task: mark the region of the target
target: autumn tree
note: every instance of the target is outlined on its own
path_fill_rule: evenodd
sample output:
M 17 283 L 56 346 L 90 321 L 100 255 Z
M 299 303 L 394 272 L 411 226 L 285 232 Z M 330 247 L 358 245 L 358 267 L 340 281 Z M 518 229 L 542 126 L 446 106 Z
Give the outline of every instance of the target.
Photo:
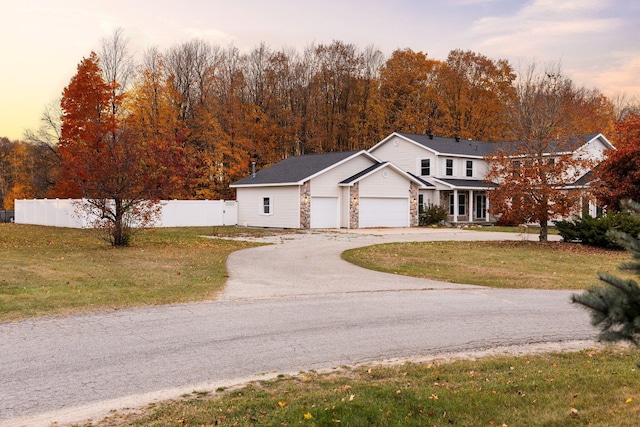
M 174 156 L 175 147 L 162 141 L 152 140 L 148 141 L 128 125 L 120 110 L 123 100 L 114 87 L 115 82 L 107 83 L 103 79 L 97 55 L 93 53 L 79 64 L 77 72 L 63 92 L 61 104 L 63 110 L 61 135 L 59 148 L 63 164 L 63 171 L 56 186 L 58 191 L 70 197 L 86 199 L 81 206 L 85 215 L 94 222 L 94 226 L 106 230 L 111 244 L 115 246 L 128 245 L 133 232 L 152 224 L 159 209 L 158 201 L 168 189 L 170 182 L 167 178 L 175 175 L 179 170 L 173 163 L 180 156 Z
M 494 60 L 472 51 L 452 50 L 446 60 L 437 69 L 437 77 L 435 83 L 439 108 L 439 117 L 433 130 L 440 135 L 488 141 L 504 141 L 508 132 L 507 109 L 513 95 L 513 82 L 516 76 L 512 67 L 506 60 Z
M 381 95 L 385 102 L 385 113 L 386 117 L 384 129 L 387 133 L 398 131 L 417 133 L 425 133 L 435 128 L 440 116 L 440 103 L 433 84 L 435 80 L 436 70 L 440 65 L 439 61 L 428 59 L 426 53 L 414 51 L 410 49 L 401 49 L 393 52 L 380 71 L 380 89 Z
M 620 202 L 627 199 L 640 200 L 640 113 L 635 113 L 626 116 L 624 120 L 616 124 L 616 131 L 613 139 L 617 149 L 609 152 L 604 162 L 600 164 L 597 170 L 598 180 L 595 191 L 598 202 L 606 208 L 613 210 L 620 210 Z
M 49 148 L 42 145 L 18 140 L 12 141 L 6 138 L 0 138 L 0 209 L 14 209 L 14 200 L 26 198 L 42 198 L 46 197 L 51 186 L 51 152 Z
M 31 151 L 37 153 L 35 161 L 35 171 L 38 175 L 35 194 L 36 192 L 36 197 L 56 197 L 51 192 L 55 185 L 57 177 L 60 172 L 61 162 L 60 155 L 58 149 L 58 144 L 61 134 L 61 119 L 62 113 L 60 105 L 60 100 L 59 98 L 46 105 L 40 118 L 40 125 L 36 131 L 28 130 L 25 133 L 26 142 L 32 145 Z
M 593 159 L 573 153 L 584 142 L 579 133 L 589 133 L 591 129 L 581 127 L 574 114 L 573 106 L 576 101 L 583 102 L 583 92 L 568 78 L 561 74 L 559 66 L 541 71 L 532 66 L 514 83 L 515 95 L 508 111 L 510 130 L 516 142 L 505 143 L 497 153 L 487 159 L 491 165 L 487 178 L 500 184 L 490 194 L 491 212 L 506 222 L 519 223 L 535 222 L 540 225 L 539 240 L 546 243 L 549 223 L 554 217 L 568 215 L 576 205 L 579 196 L 577 192 L 567 190 L 567 185 L 573 184 L 590 166 Z

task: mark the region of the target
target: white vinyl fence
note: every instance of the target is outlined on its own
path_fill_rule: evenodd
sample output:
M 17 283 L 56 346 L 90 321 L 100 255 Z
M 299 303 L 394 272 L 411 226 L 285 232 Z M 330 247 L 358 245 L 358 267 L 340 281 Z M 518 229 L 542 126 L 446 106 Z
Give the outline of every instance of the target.
M 161 200 L 162 210 L 159 220 L 155 225 L 158 227 L 216 226 L 229 225 L 237 225 L 237 202 L 221 200 Z M 16 199 L 15 204 L 15 223 L 77 228 L 86 228 L 93 222 L 77 209 L 78 205 L 83 200 L 71 199 Z

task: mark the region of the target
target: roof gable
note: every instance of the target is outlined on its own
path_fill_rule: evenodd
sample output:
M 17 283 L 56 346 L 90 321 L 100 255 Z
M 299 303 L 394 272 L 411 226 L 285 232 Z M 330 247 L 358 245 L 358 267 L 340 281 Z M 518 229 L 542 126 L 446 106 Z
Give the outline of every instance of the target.
M 493 154 L 497 147 L 496 143 L 472 140 L 466 140 L 458 138 L 447 138 L 424 134 L 414 134 L 395 132 L 371 148 L 368 152 L 372 152 L 382 145 L 387 143 L 395 137 L 398 137 L 432 152 L 439 155 L 445 155 L 471 157 L 484 157 Z
M 378 162 L 375 157 L 363 150 L 364 151 L 331 152 L 333 153 L 301 155 L 302 156 L 292 156 L 277 163 L 272 166 L 257 172 L 256 174 L 232 183 L 230 187 L 258 186 L 277 185 L 300 185 L 306 181 L 335 167 L 357 156 L 364 155 L 372 160 Z
M 407 179 L 407 180 L 412 181 L 420 187 L 434 187 L 434 186 L 412 174 L 403 171 L 391 163 L 389 162 L 382 162 L 373 165 L 344 180 L 339 183 L 340 186 L 350 186 L 359 181 L 365 178 L 376 171 L 381 169 L 388 168 L 392 169 L 400 175 Z
M 422 134 L 412 134 L 399 132 L 395 132 L 373 146 L 369 151 L 371 153 L 382 145 L 387 143 L 396 137 L 400 138 L 437 154 L 446 156 L 479 157 L 483 158 L 494 154 L 501 149 L 505 149 L 508 151 L 517 151 L 522 142 L 517 141 L 507 142 L 491 142 L 454 138 L 445 138 L 432 135 Z M 566 152 L 576 151 L 594 141 L 598 139 L 606 149 L 616 149 L 601 132 L 592 134 L 586 134 L 571 138 L 568 144 L 565 144 L 566 148 L 562 148 L 558 145 L 550 144 L 548 155 L 559 154 Z

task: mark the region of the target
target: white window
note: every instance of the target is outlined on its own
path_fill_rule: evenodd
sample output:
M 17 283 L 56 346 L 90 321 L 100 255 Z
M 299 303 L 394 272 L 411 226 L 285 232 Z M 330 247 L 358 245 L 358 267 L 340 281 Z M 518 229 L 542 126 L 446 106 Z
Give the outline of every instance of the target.
M 262 200 L 261 209 L 261 213 L 264 215 L 271 215 L 272 213 L 272 198 L 270 197 L 263 197 Z
M 446 177 L 447 176 L 453 176 L 453 159 L 446 159 L 445 170 Z
M 466 176 L 468 177 L 472 177 L 473 175 L 473 161 L 469 160 L 467 160 L 466 163 Z

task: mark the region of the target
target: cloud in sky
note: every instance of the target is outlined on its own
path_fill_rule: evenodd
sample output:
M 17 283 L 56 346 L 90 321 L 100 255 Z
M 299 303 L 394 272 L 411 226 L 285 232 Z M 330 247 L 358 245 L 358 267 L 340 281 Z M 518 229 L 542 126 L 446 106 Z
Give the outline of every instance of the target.
M 495 59 L 507 59 L 517 68 L 519 64 L 561 62 L 564 70 L 579 84 L 600 89 L 606 93 L 625 92 L 640 96 L 640 3 L 623 0 L 454 0 L 446 2 L 430 0 L 326 0 L 319 2 L 292 0 L 185 0 L 179 3 L 166 0 L 113 0 L 106 2 L 79 0 L 17 0 L 3 6 L 3 24 L 0 28 L 0 59 L 0 135 L 18 139 L 26 128 L 36 128 L 44 106 L 59 96 L 75 72 L 76 65 L 93 50 L 98 50 L 102 39 L 109 38 L 115 28 L 123 28 L 132 51 L 140 56 L 146 49 L 156 46 L 161 50 L 197 38 L 225 47 L 231 43 L 244 53 L 263 42 L 273 49 L 290 47 L 300 50 L 311 43 L 330 43 L 333 39 L 355 44 L 361 48 L 372 44 L 389 56 L 394 49 L 405 48 L 426 52 L 433 59 L 445 59 L 451 49 L 471 50 Z

